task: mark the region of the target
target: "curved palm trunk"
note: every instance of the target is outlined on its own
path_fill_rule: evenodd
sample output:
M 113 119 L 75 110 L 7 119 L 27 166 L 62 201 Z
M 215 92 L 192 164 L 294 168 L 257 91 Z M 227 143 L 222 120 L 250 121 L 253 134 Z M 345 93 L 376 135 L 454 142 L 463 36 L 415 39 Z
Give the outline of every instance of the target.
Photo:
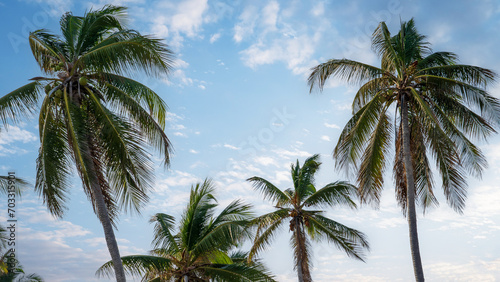
M 98 215 L 103 227 L 105 237 L 107 246 L 110 254 L 112 258 L 115 275 L 117 282 L 125 282 L 126 280 L 125 274 L 119 251 L 118 247 L 111 222 L 105 203 L 104 198 L 99 188 L 92 184 L 92 189 L 96 200 L 97 208 Z
M 103 227 L 106 242 L 108 250 L 111 256 L 113 263 L 113 267 L 115 272 L 116 282 L 125 282 L 126 278 L 118 247 L 109 215 L 108 210 L 105 203 L 104 197 L 99 186 L 98 178 L 95 172 L 95 168 L 92 160 L 90 160 L 89 163 L 90 168 L 88 172 L 90 178 L 90 184 L 96 203 L 97 209 L 97 213 Z M 86 154 L 90 157 L 91 156 L 90 149 L 87 144 L 83 145 Z
M 295 220 L 295 229 L 294 234 L 296 238 L 297 246 L 296 245 L 297 266 L 296 266 L 298 274 L 298 282 L 313 282 L 308 268 L 308 264 L 306 254 L 305 238 L 301 228 L 301 222 L 297 216 L 294 220 Z
M 402 95 L 401 106 L 402 127 L 403 149 L 403 155 L 407 185 L 407 218 L 409 226 L 410 244 L 413 263 L 415 279 L 419 282 L 423 282 L 425 280 L 423 270 L 420 254 L 417 227 L 417 223 L 415 203 L 415 187 L 413 169 L 411 158 L 410 143 L 410 136 L 408 116 L 408 107 L 405 95 Z

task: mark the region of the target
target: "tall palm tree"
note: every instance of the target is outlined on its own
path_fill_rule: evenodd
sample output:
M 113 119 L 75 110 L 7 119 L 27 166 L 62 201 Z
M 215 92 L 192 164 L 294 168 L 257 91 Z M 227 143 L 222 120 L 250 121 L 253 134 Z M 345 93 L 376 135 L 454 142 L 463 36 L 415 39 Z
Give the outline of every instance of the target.
M 32 82 L 13 91 L 0 98 L 0 120 L 5 124 L 18 121 L 19 117 L 29 115 L 36 111 L 40 100 L 42 101 L 39 116 L 40 147 L 37 162 L 37 173 L 35 189 L 42 197 L 50 212 L 57 217 L 62 217 L 67 208 L 69 181 L 72 165 L 75 165 L 82 182 L 84 190 L 103 226 L 107 245 L 115 266 L 117 281 L 126 281 L 113 228 L 120 209 L 138 211 L 146 203 L 153 179 L 153 171 L 147 149 L 154 148 L 162 155 L 165 165 L 169 164 L 170 143 L 164 132 L 166 109 L 166 104 L 155 92 L 146 86 L 122 75 L 142 70 L 151 75 L 159 76 L 169 73 L 172 53 L 159 39 L 143 35 L 124 26 L 125 7 L 106 6 L 101 9 L 87 12 L 83 17 L 65 13 L 60 20 L 62 36 L 55 35 L 44 30 L 38 30 L 30 33 L 29 40 L 32 52 L 45 77 L 34 77 Z
M 364 249 L 368 250 L 369 246 L 365 236 L 362 232 L 348 227 L 336 221 L 326 217 L 319 208 L 338 205 L 345 205 L 351 208 L 357 208 L 350 196 L 356 192 L 356 187 L 346 182 L 340 181 L 329 183 L 317 191 L 314 182 L 314 177 L 320 166 L 319 155 L 315 155 L 305 160 L 302 168 L 298 162 L 291 166 L 291 174 L 294 188 L 289 188 L 283 191 L 278 188 L 267 180 L 259 177 L 253 177 L 246 180 L 253 183 L 254 188 L 262 193 L 265 199 L 272 200 L 276 210 L 261 216 L 254 220 L 257 230 L 254 243 L 251 249 L 249 259 L 270 244 L 278 229 L 289 219 L 289 228 L 292 233 L 291 244 L 294 252 L 295 268 L 298 274 L 298 281 L 312 281 L 310 271 L 311 261 L 310 238 L 316 241 L 324 240 L 334 243 L 336 247 L 346 252 L 348 256 L 364 261 Z
M 377 67 L 346 59 L 332 59 L 313 68 L 309 78 L 311 91 L 316 84 L 322 89 L 327 79 L 333 76 L 361 85 L 353 101 L 353 116 L 342 131 L 333 154 L 338 167 L 356 169 L 359 193 L 364 202 L 379 203 L 383 182 L 383 176 L 389 156 L 391 141 L 395 141 L 394 175 L 397 200 L 408 220 L 411 250 L 416 281 L 424 281 L 424 277 L 418 242 L 417 223 L 415 205 L 419 204 L 424 210 L 433 204 L 437 204 L 433 189 L 434 185 L 430 163 L 433 158 L 441 176 L 443 191 L 449 205 L 459 213 L 463 211 L 467 194 L 466 174 L 480 176 L 487 163 L 480 149 L 471 142 L 471 138 L 484 139 L 494 132 L 500 120 L 500 102 L 484 89 L 497 75 L 491 70 L 475 66 L 459 64 L 457 55 L 449 52 L 432 52 L 425 36 L 418 33 L 413 19 L 407 22 L 402 22 L 400 31 L 392 37 L 384 21 L 377 27 L 372 36 L 372 47 L 381 58 L 381 65 Z M 395 110 L 395 121 L 390 118 L 391 110 Z M 392 125 L 396 129 L 393 137 L 391 129 Z
M 151 251 L 151 255 L 137 255 L 121 257 L 126 270 L 132 275 L 143 276 L 142 281 L 275 281 L 260 262 L 247 263 L 246 254 L 241 252 L 236 252 L 231 255 L 227 253 L 243 240 L 248 232 L 246 228 L 251 218 L 250 205 L 244 204 L 238 200 L 232 202 L 215 217 L 215 211 L 218 205 L 213 194 L 215 188 L 211 180 L 206 179 L 203 183 L 199 183 L 192 187 L 189 202 L 178 225 L 179 231 L 175 234 L 175 221 L 174 217 L 160 212 L 151 218 L 150 222 L 155 223 L 153 245 L 155 249 Z M 103 265 L 97 272 L 98 276 L 109 275 L 113 264 L 113 260 Z

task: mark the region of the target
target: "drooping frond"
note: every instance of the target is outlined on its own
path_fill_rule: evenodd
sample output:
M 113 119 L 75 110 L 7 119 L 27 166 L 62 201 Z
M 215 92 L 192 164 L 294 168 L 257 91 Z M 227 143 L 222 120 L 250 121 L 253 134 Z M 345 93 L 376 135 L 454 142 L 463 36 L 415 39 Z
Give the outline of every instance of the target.
M 139 129 L 149 143 L 163 156 L 164 164 L 168 166 L 170 159 L 170 154 L 172 151 L 172 146 L 163 129 L 165 124 L 166 106 L 158 95 L 142 84 L 136 83 L 132 80 L 111 75 L 107 76 L 114 78 L 109 80 L 110 82 L 105 84 L 105 89 L 102 93 L 110 106 L 124 116 L 130 118 Z M 149 113 L 143 108 L 144 104 L 149 109 Z
M 160 76 L 162 74 L 168 74 L 172 64 L 172 53 L 162 41 L 151 36 L 141 35 L 135 31 L 129 29 L 128 33 L 122 32 L 121 36 L 113 40 L 105 40 L 94 46 L 78 59 L 77 65 L 101 72 L 107 72 L 119 74 L 126 73 L 133 71 L 143 71 L 148 75 Z
M 347 82 L 355 84 L 360 84 L 381 76 L 384 72 L 382 69 L 355 61 L 344 59 L 339 60 L 335 59 L 332 59 L 311 69 L 311 73 L 308 79 L 308 83 L 311 93 L 316 84 L 322 91 L 327 79 L 331 76 L 334 76 L 344 80 Z
M 264 195 L 264 199 L 268 199 L 274 202 L 279 206 L 283 206 L 289 204 L 291 200 L 288 195 L 275 186 L 267 180 L 259 177 L 252 177 L 247 179 L 247 181 L 250 181 L 255 189 L 259 191 Z
M 124 268 L 127 273 L 132 276 L 142 276 L 147 273 L 153 272 L 154 273 L 160 273 L 170 268 L 172 264 L 171 260 L 167 258 L 154 256 L 142 255 L 133 255 L 131 256 L 125 256 L 121 258 Z M 113 262 L 109 261 L 103 265 L 95 272 L 98 277 L 107 277 L 111 278 L 114 277 Z
M 366 142 L 374 129 L 380 116 L 381 112 L 384 108 L 382 102 L 383 102 L 382 95 L 378 94 L 352 117 L 345 126 L 340 135 L 333 154 L 338 168 L 344 168 L 348 171 L 351 169 L 356 168 L 366 146 Z
M 20 117 L 26 118 L 31 116 L 35 112 L 35 108 L 37 105 L 39 97 L 38 97 L 41 86 L 39 82 L 34 81 L 19 88 L 7 94 L 0 98 L 0 120 L 3 124 L 6 127 L 10 121 L 18 124 Z
M 55 71 L 53 66 L 63 61 L 68 59 L 68 56 L 66 48 L 65 43 L 61 41 L 59 37 L 55 35 L 49 33 L 45 30 L 41 29 L 30 33 L 29 37 L 29 41 L 32 52 L 34 57 L 43 72 L 47 74 L 51 74 Z
M 353 185 L 347 182 L 343 181 L 336 181 L 328 184 L 311 195 L 303 202 L 302 207 L 327 207 L 339 205 L 344 205 L 352 208 L 356 208 L 356 203 L 350 198 L 355 196 L 357 188 Z
M 107 177 L 110 184 L 113 188 L 116 199 L 121 207 L 139 212 L 141 208 L 148 200 L 147 191 L 152 189 L 153 178 L 151 161 L 145 150 L 143 143 L 141 142 L 142 136 L 131 124 L 115 115 L 101 104 L 99 100 L 94 93 L 90 93 L 89 105 L 95 119 L 95 123 L 93 127 L 101 127 L 99 139 L 102 146 L 104 160 L 107 170 Z
M 253 245 L 249 253 L 249 260 L 250 260 L 269 245 L 270 245 L 277 234 L 277 230 L 283 225 L 285 218 L 287 218 L 289 213 L 289 209 L 279 209 L 275 211 L 261 216 L 260 216 L 253 220 L 253 224 L 257 227 L 255 238 L 253 242 Z
M 276 281 L 273 276 L 269 271 L 258 266 L 246 264 L 232 263 L 233 264 L 219 265 L 212 265 L 199 267 L 214 281 L 229 282 L 258 282 L 274 282 Z
M 315 239 L 324 239 L 335 244 L 338 249 L 343 251 L 350 257 L 364 261 L 364 251 L 369 249 L 369 245 L 365 234 L 357 230 L 348 227 L 333 220 L 317 214 L 309 219 L 309 221 L 316 231 Z
M 380 199 L 383 186 L 383 176 L 385 171 L 386 161 L 386 157 L 390 151 L 391 131 L 391 123 L 385 107 L 379 111 L 378 121 L 372 132 L 362 156 L 357 178 L 359 193 L 362 202 L 368 202 L 377 206 Z
M 68 196 L 67 186 L 69 188 L 69 180 L 71 176 L 71 166 L 72 168 L 71 152 L 67 142 L 68 130 L 64 125 L 63 122 L 54 115 L 53 111 L 47 110 L 45 116 L 40 115 L 40 143 L 39 154 L 37 160 L 37 175 L 36 179 L 35 190 L 42 197 L 43 201 L 47 206 L 49 211 L 54 215 L 61 218 L 66 208 L 66 203 Z
M 150 219 L 150 223 L 155 223 L 154 231 L 154 235 L 152 243 L 152 246 L 157 249 L 159 248 L 166 249 L 173 253 L 181 252 L 180 251 L 175 235 L 174 237 L 175 220 L 174 217 L 163 213 L 158 213 Z

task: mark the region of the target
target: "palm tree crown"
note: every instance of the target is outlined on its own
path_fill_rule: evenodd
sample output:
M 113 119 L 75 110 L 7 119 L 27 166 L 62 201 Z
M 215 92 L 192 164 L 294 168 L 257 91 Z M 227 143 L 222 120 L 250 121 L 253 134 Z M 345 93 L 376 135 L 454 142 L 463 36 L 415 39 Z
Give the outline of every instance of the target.
M 37 167 L 36 189 L 52 214 L 60 218 L 66 209 L 71 169 L 74 165 L 82 181 L 84 190 L 92 204 L 102 223 L 110 252 L 118 267 L 120 258 L 111 226 L 121 209 L 137 211 L 147 202 L 153 179 L 153 170 L 147 149 L 154 148 L 161 153 L 166 166 L 169 162 L 170 143 L 164 132 L 166 112 L 166 104 L 154 91 L 142 84 L 123 75 L 142 70 L 148 74 L 158 76 L 167 74 L 170 68 L 172 53 L 160 40 L 139 33 L 124 26 L 125 8 L 108 5 L 98 10 L 88 12 L 82 17 L 67 13 L 63 15 L 60 21 L 62 36 L 55 35 L 45 30 L 30 32 L 29 41 L 33 55 L 45 76 L 32 78 L 32 82 L 0 98 L 0 120 L 5 124 L 10 121 L 17 122 L 20 117 L 34 113 L 41 99 L 39 118 L 40 146 Z M 117 280 L 124 281 L 123 271 L 118 271 Z
M 270 213 L 261 216 L 254 220 L 258 230 L 250 254 L 251 258 L 270 244 L 278 229 L 289 219 L 289 228 L 292 233 L 291 242 L 294 253 L 295 267 L 298 273 L 299 281 L 312 281 L 310 271 L 311 259 L 310 241 L 306 235 L 316 241 L 325 240 L 334 244 L 349 256 L 363 261 L 364 249 L 369 249 L 368 241 L 363 233 L 324 216 L 324 212 L 317 208 L 339 205 L 345 205 L 351 208 L 357 208 L 350 195 L 355 194 L 356 188 L 347 182 L 339 181 L 327 184 L 322 188 L 317 190 L 314 183 L 314 177 L 320 166 L 319 155 L 315 155 L 305 160 L 302 168 L 297 160 L 297 164 L 291 166 L 291 174 L 294 188 L 289 188 L 283 191 L 265 179 L 258 177 L 249 178 L 248 181 L 252 182 L 255 189 L 260 191 L 266 198 L 274 202 L 276 210 Z
M 419 34 L 413 20 L 401 23 L 401 30 L 393 37 L 383 21 L 374 32 L 372 38 L 372 48 L 381 58 L 380 68 L 347 59 L 332 59 L 313 68 L 309 78 L 311 91 L 316 84 L 322 89 L 327 79 L 332 75 L 361 86 L 354 98 L 353 115 L 343 130 L 334 151 L 337 167 L 355 169 L 360 195 L 363 201 L 378 205 L 383 184 L 383 177 L 389 155 L 391 143 L 395 141 L 394 173 L 396 196 L 404 214 L 408 214 L 412 251 L 416 271 L 416 280 L 423 281 L 423 271 L 417 270 L 420 258 L 416 228 L 415 203 L 420 204 L 424 209 L 438 202 L 434 195 L 431 159 L 435 160 L 435 165 L 441 176 L 443 190 L 449 205 L 457 211 L 462 212 L 465 205 L 467 184 L 464 175 L 480 176 L 487 164 L 486 160 L 480 149 L 471 142 L 470 138 L 484 139 L 494 132 L 500 121 L 500 102 L 486 91 L 485 87 L 495 79 L 496 75 L 493 71 L 481 67 L 459 64 L 457 55 L 450 52 L 432 52 L 425 36 Z M 396 110 L 396 119 L 392 120 L 390 116 L 391 108 Z
M 151 222 L 155 223 L 153 245 L 155 249 L 151 251 L 151 255 L 138 255 L 122 257 L 123 264 L 130 274 L 143 276 L 143 281 L 275 281 L 260 262 L 256 261 L 247 263 L 247 255 L 242 252 L 228 253 L 248 235 L 247 226 L 252 216 L 250 210 L 251 206 L 244 204 L 238 200 L 232 202 L 217 215 L 214 213 L 218 206 L 213 193 L 215 188 L 212 182 L 207 179 L 203 183 L 199 183 L 192 187 L 189 202 L 178 225 L 178 232 L 175 232 L 175 218 L 163 213 L 159 213 L 152 217 Z M 108 275 L 111 269 L 112 263 L 111 261 L 102 266 L 98 271 L 98 275 Z

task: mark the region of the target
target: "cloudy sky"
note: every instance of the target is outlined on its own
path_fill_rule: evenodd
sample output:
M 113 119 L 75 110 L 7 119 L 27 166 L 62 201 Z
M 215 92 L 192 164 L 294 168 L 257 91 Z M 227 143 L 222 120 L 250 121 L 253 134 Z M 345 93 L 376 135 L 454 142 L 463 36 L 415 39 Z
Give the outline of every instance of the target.
M 394 33 L 401 22 L 414 17 L 420 32 L 427 35 L 435 51 L 451 51 L 457 53 L 464 64 L 472 64 L 500 71 L 500 7 L 497 1 L 266 1 L 255 0 L 215 1 L 199 0 L 171 1 L 119 0 L 115 1 L 27 0 L 18 1 L 0 0 L 0 95 L 10 92 L 39 74 L 27 41 L 28 32 L 45 27 L 59 34 L 58 21 L 61 13 L 71 10 L 77 15 L 108 3 L 129 6 L 129 26 L 145 34 L 153 34 L 165 40 L 176 54 L 176 67 L 168 78 L 152 79 L 140 74 L 135 77 L 157 91 L 170 107 L 167 132 L 175 148 L 170 169 L 157 168 L 155 191 L 142 215 L 128 214 L 121 215 L 116 234 L 122 255 L 146 253 L 150 248 L 153 227 L 147 221 L 153 213 L 161 212 L 178 216 L 187 201 L 190 185 L 209 176 L 216 180 L 221 206 L 237 197 L 254 204 L 257 214 L 269 210 L 271 204 L 262 200 L 245 181 L 248 177 L 261 176 L 284 188 L 290 187 L 289 170 L 291 163 L 319 153 L 324 163 L 317 179 L 318 186 L 348 177 L 335 170 L 331 154 L 341 129 L 351 114 L 350 103 L 357 85 L 347 85 L 332 79 L 323 93 L 308 94 L 306 78 L 311 67 L 330 58 L 348 58 L 377 65 L 377 58 L 370 48 L 370 35 L 380 21 L 385 21 Z M 419 231 L 424 270 L 428 281 L 500 281 L 500 137 L 496 136 L 480 145 L 489 160 L 489 167 L 481 180 L 469 178 L 469 196 L 464 214 L 458 214 L 448 207 L 439 189 L 440 206 L 419 214 Z M 109 259 L 101 227 L 81 189 L 81 183 L 75 178 L 72 185 L 70 208 L 62 220 L 53 219 L 35 193 L 28 191 L 18 202 L 17 210 L 20 227 L 17 234 L 18 255 L 27 272 L 36 272 L 49 281 L 107 281 L 94 276 L 95 270 Z M 314 281 L 409 281 L 413 279 L 407 225 L 395 201 L 390 170 L 386 178 L 384 194 L 379 210 L 365 205 L 356 211 L 335 208 L 327 210 L 329 216 L 368 235 L 372 247 L 365 263 L 352 260 L 333 246 L 326 244 L 314 244 L 313 275 Z M 0 174 L 12 171 L 34 184 L 35 162 L 39 143 L 36 119 L 26 119 L 20 124 L 0 133 Z M 296 281 L 287 230 L 282 230 L 278 240 L 262 256 L 280 281 Z M 500 85 L 494 85 L 488 90 L 500 98 Z M 0 210 L 6 210 L 7 202 L 0 199 Z M 5 222 L 7 213 L 0 213 L 0 221 Z

